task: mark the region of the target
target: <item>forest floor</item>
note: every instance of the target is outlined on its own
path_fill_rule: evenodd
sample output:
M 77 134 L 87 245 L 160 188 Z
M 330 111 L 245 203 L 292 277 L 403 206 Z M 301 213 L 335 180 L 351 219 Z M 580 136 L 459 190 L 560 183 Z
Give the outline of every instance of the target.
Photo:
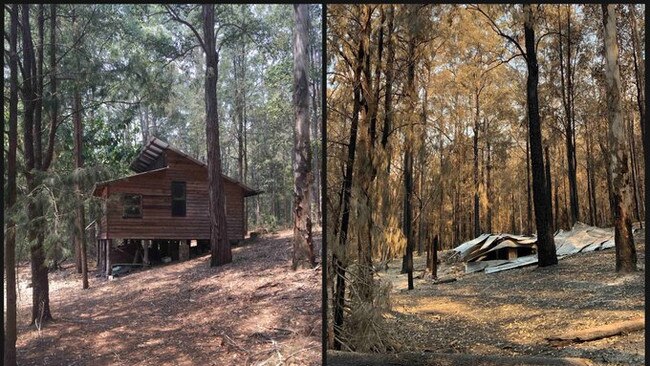
M 459 278 L 454 282 L 434 284 L 428 272 L 423 278 L 415 278 L 414 289 L 408 292 L 406 275 L 399 274 L 402 260 L 390 262 L 388 271 L 379 273 L 380 279 L 392 281 L 391 303 L 393 308 L 387 315 L 388 327 L 394 332 L 395 339 L 400 339 L 404 350 L 493 355 L 528 355 L 558 357 L 580 357 L 590 359 L 597 365 L 641 365 L 645 363 L 644 330 L 599 340 L 556 347 L 550 345 L 544 337 L 572 330 L 579 330 L 644 316 L 645 245 L 637 240 L 638 267 L 640 271 L 627 275 L 616 275 L 615 270 L 615 249 L 573 255 L 562 260 L 555 266 L 540 268 L 533 266 L 489 274 L 483 273 L 464 274 L 462 263 L 439 265 L 438 279 Z M 425 267 L 426 254 L 414 258 L 414 276 L 422 275 Z
M 248 240 L 233 248 L 233 263 L 215 268 L 209 268 L 209 255 L 183 262 L 154 267 L 109 281 L 91 276 L 89 290 L 81 290 L 81 276 L 75 273 L 73 268 L 50 274 L 50 301 L 54 322 L 46 324 L 41 331 L 27 325 L 31 309 L 31 289 L 27 287 L 30 280 L 27 266 L 19 269 L 18 339 L 17 344 L 18 364 L 23 365 L 315 365 L 321 364 L 321 264 L 312 270 L 291 271 L 292 230 L 288 230 Z M 320 262 L 321 236 L 315 235 L 315 251 Z

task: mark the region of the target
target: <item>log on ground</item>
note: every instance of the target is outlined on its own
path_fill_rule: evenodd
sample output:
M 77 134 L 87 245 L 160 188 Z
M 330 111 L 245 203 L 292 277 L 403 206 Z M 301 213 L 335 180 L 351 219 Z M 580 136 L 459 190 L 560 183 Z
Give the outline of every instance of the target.
M 554 343 L 571 342 L 585 342 L 618 335 L 644 329 L 645 325 L 645 321 L 643 317 L 635 319 L 608 324 L 592 328 L 585 329 L 577 331 L 573 331 L 551 336 L 545 338 L 550 342 Z

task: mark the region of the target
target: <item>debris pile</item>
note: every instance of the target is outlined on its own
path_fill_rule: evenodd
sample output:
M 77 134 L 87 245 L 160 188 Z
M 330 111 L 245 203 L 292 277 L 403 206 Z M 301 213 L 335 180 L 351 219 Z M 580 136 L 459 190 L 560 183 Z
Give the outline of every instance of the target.
M 483 271 L 491 273 L 533 264 L 538 262 L 537 254 L 536 237 L 507 234 L 483 234 L 478 237 L 462 244 L 453 249 L 455 257 L 459 260 L 465 262 L 465 272 L 469 273 Z M 612 228 L 607 229 L 590 226 L 578 221 L 570 231 L 559 230 L 554 237 L 558 259 L 578 253 L 606 249 L 614 247 L 614 232 Z

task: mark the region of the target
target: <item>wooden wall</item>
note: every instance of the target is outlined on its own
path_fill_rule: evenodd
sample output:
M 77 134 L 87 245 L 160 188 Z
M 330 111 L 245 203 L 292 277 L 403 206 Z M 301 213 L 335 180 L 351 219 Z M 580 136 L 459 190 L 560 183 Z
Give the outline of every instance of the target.
M 103 196 L 108 198 L 106 208 L 106 220 L 101 219 L 100 238 L 163 239 L 181 240 L 186 239 L 210 239 L 207 185 L 207 169 L 172 151 L 166 149 L 166 161 L 170 168 L 139 175 L 111 183 L 104 189 Z M 245 231 L 244 222 L 244 192 L 241 187 L 224 179 L 228 236 L 230 240 L 240 240 L 244 238 Z M 186 217 L 171 217 L 171 181 L 186 181 Z M 122 193 L 142 194 L 142 218 L 123 218 Z

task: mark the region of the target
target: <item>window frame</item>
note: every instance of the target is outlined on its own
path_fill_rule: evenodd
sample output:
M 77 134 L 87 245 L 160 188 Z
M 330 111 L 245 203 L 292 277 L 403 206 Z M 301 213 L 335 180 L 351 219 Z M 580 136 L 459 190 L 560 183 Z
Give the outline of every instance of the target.
M 171 207 L 170 211 L 171 217 L 187 217 L 187 186 L 186 181 L 171 181 L 171 190 L 170 194 L 171 198 Z M 182 197 L 175 197 L 174 194 L 175 191 L 174 188 L 175 185 L 182 187 Z M 174 206 L 175 208 L 175 202 L 182 202 L 182 213 L 175 211 Z
M 136 193 L 122 193 L 122 219 L 135 219 L 143 217 L 143 213 L 142 194 Z M 137 206 L 139 210 L 139 214 L 131 214 L 127 213 L 127 197 L 138 197 L 138 202 Z M 131 205 L 134 206 L 136 205 Z

